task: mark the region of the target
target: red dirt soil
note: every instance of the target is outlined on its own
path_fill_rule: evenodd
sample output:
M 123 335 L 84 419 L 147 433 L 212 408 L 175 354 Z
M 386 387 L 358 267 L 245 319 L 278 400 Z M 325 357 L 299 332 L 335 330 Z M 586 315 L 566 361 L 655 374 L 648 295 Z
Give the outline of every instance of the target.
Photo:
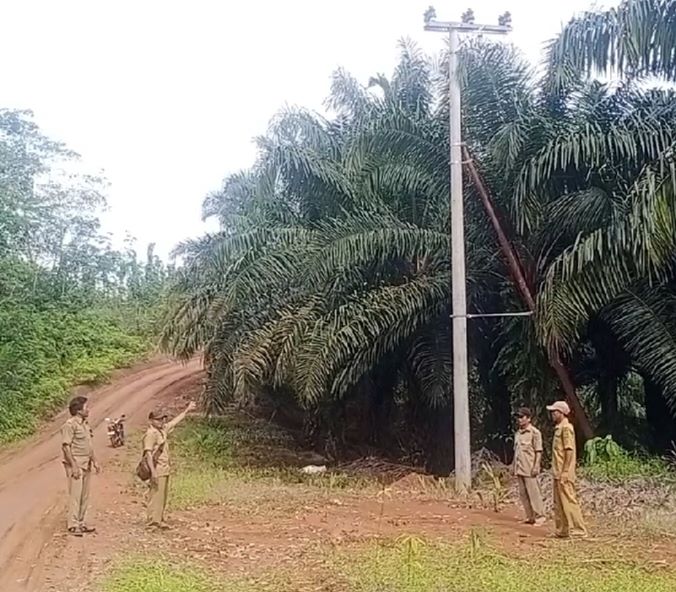
M 59 430 L 66 416 L 63 412 L 41 430 L 40 434 L 4 456 L 0 465 L 0 588 L 1 592 L 57 590 L 44 582 L 45 561 L 44 556 L 49 547 L 61 542 L 54 539 L 55 534 L 63 531 L 66 480 L 61 461 Z M 145 425 L 149 411 L 158 399 L 174 398 L 186 380 L 201 372 L 199 361 L 193 361 L 185 365 L 160 360 L 122 375 L 112 384 L 96 390 L 90 394 L 91 419 L 97 453 L 104 468 L 104 473 L 92 485 L 92 522 L 97 522 L 97 509 L 101 503 L 114 503 L 104 466 L 113 453 L 107 442 L 105 418 L 110 415 L 126 414 L 128 427 L 133 428 Z
M 150 551 L 204 563 L 231 575 L 251 575 L 265 568 L 300 566 L 309 571 L 319 545 L 329 548 L 352 542 L 395 538 L 405 533 L 435 540 L 456 541 L 471 529 L 486 531 L 507 552 L 520 555 L 541 552 L 550 527 L 540 529 L 520 524 L 520 509 L 510 506 L 500 513 L 473 508 L 433 498 L 415 489 L 421 477 L 404 478 L 380 494 L 331 492 L 298 487 L 265 492 L 265 499 L 240 506 L 236 500 L 173 513 L 170 518 L 176 528 L 167 534 L 150 533 L 144 528 L 141 496 L 130 490 L 131 472 L 137 454 L 132 441 L 126 449 L 112 450 L 107 444 L 104 417 L 126 413 L 130 430 L 145 426 L 148 410 L 159 402 L 176 411 L 200 390 L 201 371 L 198 361 L 183 366 L 168 361 L 157 361 L 145 367 L 124 373 L 112 384 L 91 393 L 91 414 L 97 450 L 105 471 L 93 481 L 90 520 L 99 530 L 94 536 L 77 539 L 64 534 L 65 478 L 60 462 L 59 429 L 65 415 L 56 418 L 38 436 L 0 458 L 0 592 L 91 592 L 97 589 L 94 583 L 106 570 L 111 560 L 125 555 Z M 634 551 L 631 555 L 664 559 L 671 565 L 676 559 L 674 546 L 655 542 Z

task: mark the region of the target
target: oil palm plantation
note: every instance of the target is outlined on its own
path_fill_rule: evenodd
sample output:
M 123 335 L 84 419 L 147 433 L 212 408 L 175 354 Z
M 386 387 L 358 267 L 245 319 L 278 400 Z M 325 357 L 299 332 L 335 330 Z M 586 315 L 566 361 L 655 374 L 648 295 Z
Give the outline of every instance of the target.
M 208 400 L 214 409 L 230 401 L 266 397 L 281 409 L 300 409 L 309 432 L 328 427 L 331 436 L 348 438 L 348 430 L 388 444 L 396 426 L 425 434 L 431 461 L 453 457 L 439 443 L 450 441 L 449 243 L 447 229 L 448 144 L 444 60 L 430 61 L 411 45 L 403 43 L 400 62 L 391 80 L 377 75 L 365 88 L 343 71 L 335 74 L 328 103 L 331 119 L 301 110 L 281 112 L 259 143 L 259 157 L 253 169 L 228 177 L 221 191 L 205 199 L 204 214 L 221 220 L 222 231 L 181 247 L 185 263 L 162 341 L 173 354 L 188 356 L 203 348 L 209 374 Z M 471 332 L 473 410 L 483 438 L 495 446 L 509 430 L 509 406 L 521 401 L 539 405 L 558 388 L 546 362 L 548 350 L 565 357 L 579 383 L 591 385 L 589 405 L 601 407 L 602 428 L 617 426 L 619 383 L 633 368 L 644 375 L 649 419 L 676 399 L 676 353 L 671 326 L 674 180 L 672 152 L 676 133 L 672 92 L 637 85 L 632 79 L 611 87 L 588 79 L 588 66 L 556 60 L 567 43 L 579 43 L 578 20 L 552 45 L 546 77 L 536 78 L 512 48 L 477 41 L 462 50 L 465 135 L 538 300 L 535 321 L 472 321 Z M 483 211 L 467 185 L 467 237 L 470 310 L 493 312 L 520 308 Z M 442 473 L 450 467 L 434 461 L 430 467 Z
M 334 416 L 336 408 L 356 400 L 385 411 L 403 396 L 407 413 L 424 415 L 450 439 L 449 368 L 449 243 L 447 231 L 448 150 L 444 101 L 437 90 L 442 87 L 430 61 L 409 44 L 403 44 L 400 64 L 391 80 L 378 76 L 365 88 L 343 72 L 335 74 L 329 105 L 336 115 L 331 121 L 303 111 L 285 111 L 274 121 L 268 134 L 259 140 L 260 158 L 252 171 L 228 178 L 221 193 L 205 200 L 205 214 L 220 216 L 225 225 L 221 234 L 183 247 L 188 261 L 175 312 L 165 334 L 165 344 L 172 352 L 189 355 L 203 346 L 215 377 L 210 399 L 215 406 L 233 396 L 240 399 L 263 390 L 279 398 L 290 392 L 299 405 L 322 416 Z M 469 289 L 477 306 L 503 282 L 502 267 L 485 225 L 472 223 L 468 229 Z M 504 90 L 515 94 L 522 91 L 518 75 L 505 81 Z M 512 69 L 522 68 L 514 52 L 503 49 Z M 372 436 L 381 437 L 380 420 L 375 422 Z
M 676 69 L 676 3 L 672 0 L 635 0 L 622 2 L 617 9 L 588 13 L 571 21 L 550 47 L 547 93 L 568 104 L 581 100 L 593 123 L 605 130 L 602 142 L 590 143 L 586 131 L 573 138 L 559 138 L 522 177 L 532 186 L 520 194 L 544 192 L 531 189 L 552 175 L 536 167 L 548 166 L 559 183 L 569 184 L 571 163 L 586 176 L 579 186 L 590 199 L 580 200 L 566 196 L 562 202 L 564 216 L 576 217 L 568 208 L 588 208 L 584 215 L 591 224 L 553 261 L 539 298 L 539 326 L 546 346 L 568 350 L 583 337 L 587 337 L 605 362 L 596 366 L 607 427 L 616 427 L 617 375 L 632 368 L 643 375 L 646 409 L 656 437 L 652 444 L 662 449 L 676 438 L 676 426 L 670 418 L 676 415 L 676 353 L 671 315 L 675 247 L 674 212 L 676 205 L 674 163 L 674 104 L 675 94 L 665 82 L 674 81 Z M 589 78 L 597 73 L 615 79 L 611 87 L 599 84 Z

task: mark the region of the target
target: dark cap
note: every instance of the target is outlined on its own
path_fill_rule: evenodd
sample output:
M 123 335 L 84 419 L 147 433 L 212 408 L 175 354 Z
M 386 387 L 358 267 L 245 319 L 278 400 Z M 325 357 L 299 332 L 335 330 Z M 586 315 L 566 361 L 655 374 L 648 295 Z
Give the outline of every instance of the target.
M 530 408 L 526 407 L 521 407 L 517 410 L 516 415 L 516 417 L 526 417 L 530 418 L 532 417 L 532 413 Z
M 166 419 L 168 416 L 166 412 L 165 413 L 163 409 L 155 409 L 150 412 L 148 416 L 150 420 L 159 420 Z

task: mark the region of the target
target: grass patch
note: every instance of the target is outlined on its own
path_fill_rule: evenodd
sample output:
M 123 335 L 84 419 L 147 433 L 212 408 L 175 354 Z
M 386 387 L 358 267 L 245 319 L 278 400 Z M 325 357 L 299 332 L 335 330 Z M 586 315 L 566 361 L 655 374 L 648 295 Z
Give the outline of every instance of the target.
M 230 500 L 242 491 L 255 504 L 265 498 L 279 497 L 281 489 L 288 493 L 291 486 L 302 486 L 329 493 L 337 491 L 356 490 L 361 491 L 376 484 L 375 479 L 359 478 L 341 472 L 328 472 L 322 475 L 303 475 L 299 469 L 305 463 L 290 436 L 273 424 L 259 419 L 248 417 L 243 419 L 234 413 L 225 417 L 210 419 L 190 419 L 178 429 L 172 441 L 173 463 L 176 469 L 172 478 L 170 505 L 175 509 L 184 509 L 192 506 Z
M 671 538 L 676 538 L 676 515 L 672 509 L 650 509 L 643 513 L 639 526 L 641 531 L 648 535 Z M 634 531 L 636 530 L 634 524 Z
M 300 572 L 297 565 L 289 570 L 285 568 L 274 570 L 257 570 L 250 576 L 228 576 L 213 569 L 205 569 L 202 565 L 169 559 L 162 556 L 143 556 L 126 560 L 113 566 L 107 575 L 101 580 L 96 588 L 96 592 L 294 592 L 298 590 L 315 589 L 316 582 L 312 576 Z
M 313 556 L 292 565 L 255 569 L 246 577 L 228 577 L 195 565 L 158 558 L 146 558 L 127 561 L 115 567 L 103 581 L 99 592 L 280 592 L 290 592 L 298 590 L 328 590 L 335 592 L 529 592 L 616 592 L 635 590 L 643 592 L 671 592 L 676 589 L 676 572 L 667 568 L 633 562 L 600 547 L 591 547 L 589 543 L 556 543 L 535 555 L 518 558 L 499 553 L 486 544 L 481 534 L 472 532 L 468 542 L 449 545 L 430 543 L 413 536 L 402 537 L 395 542 L 329 550 L 315 549 Z
M 583 461 L 584 466 L 583 473 L 590 480 L 604 482 L 620 482 L 639 479 L 652 479 L 667 480 L 672 483 L 676 483 L 676 472 L 666 459 L 629 452 L 617 444 L 610 435 L 603 437 L 597 437 L 587 441 L 584 446 Z
M 566 543 L 561 544 L 559 552 L 549 551 L 536 558 L 516 559 L 496 552 L 484 545 L 479 536 L 473 534 L 468 545 L 444 545 L 428 544 L 414 537 L 407 537 L 392 546 L 372 545 L 358 554 L 349 554 L 343 560 L 343 574 L 348 583 L 347 589 L 354 592 L 419 592 L 442 591 L 483 592 L 527 592 L 533 590 L 540 592 L 613 592 L 633 590 L 644 592 L 671 592 L 676 589 L 676 571 L 657 571 L 641 565 L 596 555 L 588 556 L 586 550 Z
M 257 418 L 240 418 L 234 411 L 226 416 L 217 418 L 188 420 L 177 432 L 174 446 L 183 461 L 197 463 L 214 467 L 230 469 L 255 467 L 261 469 L 284 466 L 275 456 L 282 451 L 291 451 L 294 447 L 291 438 L 275 425 Z
M 581 473 L 591 481 L 608 482 L 621 482 L 634 479 L 658 479 L 676 484 L 676 473 L 665 460 L 657 457 L 645 457 L 623 452 L 617 456 L 594 463 L 581 469 Z
M 170 563 L 164 560 L 143 560 L 130 560 L 115 568 L 112 572 L 103 582 L 100 592 L 221 592 L 226 589 L 235 592 L 244 592 L 244 588 L 227 588 L 212 575 L 192 566 L 178 565 L 174 562 Z

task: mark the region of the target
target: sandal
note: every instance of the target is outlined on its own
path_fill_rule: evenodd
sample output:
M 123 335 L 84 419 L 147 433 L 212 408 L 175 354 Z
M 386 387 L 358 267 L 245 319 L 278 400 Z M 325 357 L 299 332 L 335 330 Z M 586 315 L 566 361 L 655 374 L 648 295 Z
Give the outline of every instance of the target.
M 73 527 L 68 529 L 68 533 L 72 536 L 78 537 L 82 537 L 83 536 L 82 529 Z
M 97 528 L 93 527 L 82 526 L 80 529 L 82 533 L 87 534 L 95 533 Z

